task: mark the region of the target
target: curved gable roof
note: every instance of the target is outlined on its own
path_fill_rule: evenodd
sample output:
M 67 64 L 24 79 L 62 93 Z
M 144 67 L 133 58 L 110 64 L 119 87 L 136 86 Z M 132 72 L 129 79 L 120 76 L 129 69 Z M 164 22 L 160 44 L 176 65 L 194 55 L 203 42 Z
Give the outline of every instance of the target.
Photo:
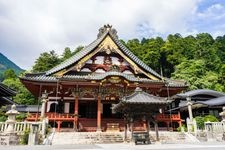
M 189 97 L 193 97 L 199 95 L 207 95 L 215 97 L 218 97 L 225 96 L 225 94 L 217 91 L 206 89 L 197 89 L 199 90 L 195 90 L 189 91 L 185 93 L 177 94 L 178 97 L 184 98 Z
M 225 103 L 225 96 L 220 97 L 215 98 L 205 101 L 197 101 L 196 103 L 204 104 L 210 106 L 215 106 L 224 105 Z
M 107 30 L 105 30 L 105 32 L 100 35 L 102 36 L 98 36 L 98 38 L 93 42 L 87 46 L 85 47 L 79 52 L 70 58 L 53 68 L 46 72 L 46 75 L 50 75 L 62 70 L 74 64 L 82 58 L 94 50 L 107 36 L 108 34 L 111 38 L 117 45 L 123 53 L 129 57 L 132 61 L 136 62 L 137 65 L 142 68 L 146 71 L 150 73 L 156 77 L 160 79 L 162 79 L 162 77 L 156 72 L 151 68 L 144 63 L 119 41 L 118 37 L 115 36 L 111 31 L 111 29 Z

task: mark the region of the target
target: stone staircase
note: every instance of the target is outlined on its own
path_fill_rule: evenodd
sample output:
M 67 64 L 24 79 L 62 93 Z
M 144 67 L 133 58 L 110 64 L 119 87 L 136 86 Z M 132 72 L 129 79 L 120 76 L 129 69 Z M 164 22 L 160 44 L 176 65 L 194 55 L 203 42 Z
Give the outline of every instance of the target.
M 53 139 L 52 144 L 52 145 L 69 144 L 86 144 L 103 143 L 119 143 L 123 142 L 123 133 L 117 132 L 56 132 Z
M 52 141 L 52 145 L 69 144 L 86 144 L 105 143 L 122 143 L 123 141 L 124 136 L 124 132 L 56 132 L 54 136 Z M 194 140 L 197 139 L 192 137 L 194 136 L 188 135 L 187 134 L 187 133 L 178 132 L 160 131 L 159 134 L 160 142 L 163 143 L 197 143 L 200 141 L 198 140 Z M 150 134 L 150 140 L 153 144 L 156 140 L 155 132 L 151 130 Z M 130 133 L 128 133 L 129 138 L 130 137 Z
M 161 142 L 164 143 L 195 143 L 200 141 L 197 140 L 195 141 L 194 142 L 192 137 L 187 135 L 187 134 L 180 132 L 172 132 L 166 131 L 162 131 L 160 132 L 159 133 L 159 137 Z M 156 140 L 155 132 L 151 131 L 153 132 L 150 132 L 150 138 L 151 142 L 155 142 Z

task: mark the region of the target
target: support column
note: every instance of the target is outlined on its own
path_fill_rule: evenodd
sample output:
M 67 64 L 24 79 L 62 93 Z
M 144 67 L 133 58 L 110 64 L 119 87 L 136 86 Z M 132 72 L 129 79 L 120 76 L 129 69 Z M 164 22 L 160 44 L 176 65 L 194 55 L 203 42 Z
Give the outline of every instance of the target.
M 62 121 L 57 121 L 57 131 L 60 132 L 61 126 Z
M 42 99 L 41 113 L 41 118 L 42 120 L 45 116 L 45 112 L 46 108 L 47 99 Z
M 101 98 L 102 97 L 98 96 L 97 103 L 97 131 L 100 131 L 101 133 Z
M 75 96 L 75 100 L 74 111 L 74 116 L 75 114 L 74 121 L 74 130 L 77 131 L 78 131 L 78 120 L 79 116 L 78 111 L 79 113 L 79 109 L 78 104 L 79 106 L 78 96 Z
M 193 120 L 192 107 L 191 97 L 187 97 L 186 99 L 187 99 L 188 110 L 189 114 L 189 118 L 191 121 L 192 123 Z
M 127 129 L 128 122 L 127 124 L 127 118 L 124 118 L 124 126 L 125 124 L 124 129 L 124 140 L 126 143 L 127 139 L 127 131 L 128 127 Z
M 146 130 L 149 134 L 150 128 L 149 121 L 150 120 L 146 119 Z
M 179 127 L 182 127 L 182 121 L 178 121 L 179 125 Z
M 167 126 L 167 131 L 170 131 L 169 124 L 170 126 L 170 122 L 166 122 Z
M 134 121 L 132 117 L 130 120 L 130 124 L 131 136 L 131 141 L 133 141 L 133 133 Z
M 41 118 L 42 120 L 45 116 L 46 104 L 48 100 L 47 97 L 48 97 L 48 93 L 46 93 L 46 91 L 42 94 L 42 95 L 41 99 L 42 97 L 41 103 L 42 101 L 41 112 Z
M 146 118 L 144 115 L 143 120 L 143 126 L 145 131 L 147 131 Z
M 157 143 L 159 140 L 159 136 L 158 127 L 158 123 L 156 122 L 154 122 L 156 134 L 156 139 Z

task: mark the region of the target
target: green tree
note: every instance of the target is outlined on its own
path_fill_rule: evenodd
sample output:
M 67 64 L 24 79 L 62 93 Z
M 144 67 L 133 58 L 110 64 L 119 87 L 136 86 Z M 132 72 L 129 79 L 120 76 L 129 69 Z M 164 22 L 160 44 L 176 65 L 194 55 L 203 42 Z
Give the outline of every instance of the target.
M 142 49 L 141 58 L 143 61 L 145 63 L 151 67 L 153 69 L 158 72 L 162 71 L 161 70 L 162 64 L 160 62 L 161 54 L 160 50 L 162 46 L 164 43 L 163 39 L 159 37 L 158 37 L 154 39 L 153 38 L 151 39 L 143 39 L 142 42 Z
M 211 115 L 207 115 L 205 116 L 204 117 L 204 122 L 210 121 L 211 122 L 218 122 L 219 121 L 215 116 Z
M 189 89 L 195 89 L 202 88 L 202 86 L 201 86 L 204 81 L 200 82 L 201 77 L 205 75 L 206 72 L 205 67 L 205 61 L 203 60 L 187 60 L 183 62 L 182 62 L 178 65 L 175 68 L 175 72 L 172 73 L 172 78 L 176 79 L 180 79 L 188 82 L 189 84 Z
M 63 54 L 62 55 L 62 61 L 64 61 L 69 58 L 73 55 L 69 47 L 66 47 L 64 50 Z
M 72 55 L 74 55 L 81 51 L 84 47 L 82 46 L 78 46 L 72 53 Z
M 8 69 L 4 72 L 3 77 L 5 79 L 12 78 L 16 78 L 17 76 L 13 69 Z
M 57 65 L 61 62 L 61 60 L 55 52 L 54 50 L 50 51 L 49 53 L 47 52 L 41 53 L 38 59 L 36 59 L 35 63 L 32 70 L 34 71 L 32 72 L 44 72 L 52 68 Z

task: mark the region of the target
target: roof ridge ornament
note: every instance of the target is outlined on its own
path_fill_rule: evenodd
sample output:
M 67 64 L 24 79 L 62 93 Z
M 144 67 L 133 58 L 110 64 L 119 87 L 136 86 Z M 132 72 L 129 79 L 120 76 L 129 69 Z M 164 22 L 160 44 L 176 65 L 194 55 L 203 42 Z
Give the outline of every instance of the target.
M 111 35 L 118 39 L 118 37 L 116 29 L 112 28 L 112 25 L 107 24 L 105 25 L 99 29 L 99 34 L 98 32 L 97 38 L 100 38 L 105 32 L 109 32 Z
M 135 92 L 140 93 L 143 91 L 142 88 L 138 87 L 136 87 Z

